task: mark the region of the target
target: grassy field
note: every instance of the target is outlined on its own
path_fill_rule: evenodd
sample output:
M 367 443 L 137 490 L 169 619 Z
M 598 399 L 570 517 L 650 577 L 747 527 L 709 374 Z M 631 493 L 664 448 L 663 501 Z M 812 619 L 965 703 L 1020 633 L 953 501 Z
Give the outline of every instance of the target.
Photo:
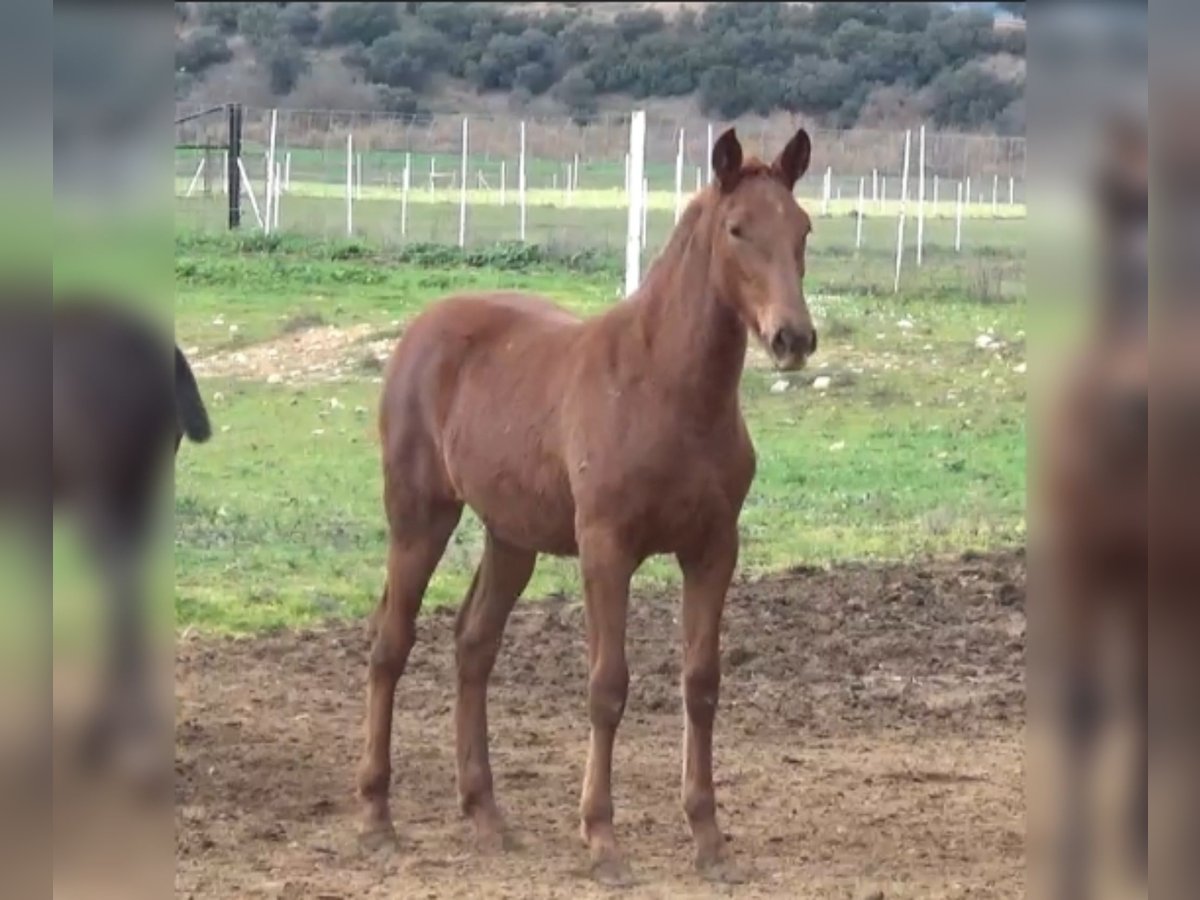
M 463 252 L 415 245 L 392 248 L 293 236 L 232 238 L 187 231 L 176 237 L 177 336 L 201 366 L 237 356 L 287 334 L 355 332 L 344 371 L 334 382 L 302 383 L 264 373 L 203 375 L 200 382 L 217 432 L 211 444 L 181 449 L 176 480 L 176 609 L 178 625 L 242 632 L 362 613 L 375 604 L 382 581 L 385 541 L 375 424 L 379 371 L 364 342 L 388 339 L 429 302 L 451 291 L 492 286 L 541 292 L 584 314 L 600 313 L 614 302 L 621 277 L 615 260 L 602 254 L 502 247 Z M 759 472 L 742 518 L 744 575 L 843 559 L 894 558 L 1011 544 L 1024 540 L 1024 357 L 1023 248 L 1019 223 L 981 222 L 969 261 L 948 250 L 946 232 L 934 222 L 925 265 L 898 296 L 890 295 L 891 252 L 853 252 L 853 221 L 832 218 L 819 222 L 809 262 L 808 292 L 823 340 L 810 371 L 787 377 L 753 366 L 743 380 L 744 406 L 759 453 Z M 430 588 L 427 604 L 456 602 L 465 590 L 481 546 L 480 526 L 466 516 Z M 549 559 L 540 562 L 529 596 L 579 592 L 573 564 Z M 672 583 L 676 574 L 665 561 L 646 565 L 638 579 Z M 827 390 L 811 386 L 818 375 L 830 377 Z M 894 222 L 875 223 L 893 236 Z

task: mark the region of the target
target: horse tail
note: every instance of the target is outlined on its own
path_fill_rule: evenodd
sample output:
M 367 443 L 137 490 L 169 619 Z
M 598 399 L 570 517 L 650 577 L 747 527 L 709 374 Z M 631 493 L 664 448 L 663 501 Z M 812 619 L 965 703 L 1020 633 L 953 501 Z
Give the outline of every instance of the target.
M 194 443 L 203 443 L 211 437 L 211 425 L 194 376 L 186 358 L 177 345 L 175 351 L 175 391 L 177 414 L 184 434 Z

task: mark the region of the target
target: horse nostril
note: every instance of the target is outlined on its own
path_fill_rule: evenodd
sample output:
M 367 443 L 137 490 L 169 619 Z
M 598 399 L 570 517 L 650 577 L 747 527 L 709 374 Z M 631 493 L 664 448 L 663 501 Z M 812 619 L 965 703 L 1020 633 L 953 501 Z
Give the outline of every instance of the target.
M 772 352 L 776 358 L 782 358 L 788 354 L 790 342 L 784 329 L 780 329 L 774 333 L 770 341 L 770 347 Z

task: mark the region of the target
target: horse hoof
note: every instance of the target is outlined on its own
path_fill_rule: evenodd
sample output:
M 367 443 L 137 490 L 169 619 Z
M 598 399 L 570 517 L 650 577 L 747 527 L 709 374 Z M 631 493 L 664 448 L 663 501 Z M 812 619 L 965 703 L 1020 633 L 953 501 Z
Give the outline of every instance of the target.
M 384 824 L 373 824 L 362 828 L 358 835 L 358 841 L 360 848 L 369 853 L 375 853 L 383 851 L 393 851 L 397 849 L 398 843 L 396 832 L 390 823 Z
M 636 882 L 630 865 L 619 857 L 607 857 L 597 861 L 592 865 L 591 876 L 598 883 L 609 888 L 625 888 L 633 886 Z

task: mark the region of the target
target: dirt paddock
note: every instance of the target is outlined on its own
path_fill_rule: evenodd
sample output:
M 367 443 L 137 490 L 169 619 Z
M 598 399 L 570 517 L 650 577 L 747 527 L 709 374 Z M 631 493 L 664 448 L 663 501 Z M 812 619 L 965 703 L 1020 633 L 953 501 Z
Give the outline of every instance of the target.
M 1015 553 L 911 564 L 801 571 L 734 587 L 725 620 L 722 694 L 716 734 L 716 774 L 721 823 L 745 884 L 710 887 L 691 872 L 691 845 L 679 803 L 681 727 L 677 601 L 671 594 L 641 594 L 633 604 L 629 628 L 630 696 L 616 751 L 614 777 L 618 832 L 640 883 L 618 894 L 631 897 L 1009 898 L 1023 894 L 1023 745 L 1024 559 Z M 362 729 L 367 640 L 363 623 L 249 639 L 185 638 L 179 644 L 177 667 L 176 893 L 185 897 L 581 898 L 613 894 L 587 880 L 576 815 L 587 737 L 582 609 L 575 598 L 520 603 L 510 623 L 490 694 L 490 727 L 497 796 L 522 846 L 503 855 L 479 856 L 458 813 L 454 781 L 452 608 L 427 614 L 397 698 L 392 798 L 400 845 L 396 852 L 365 853 L 355 841 L 353 783 Z

